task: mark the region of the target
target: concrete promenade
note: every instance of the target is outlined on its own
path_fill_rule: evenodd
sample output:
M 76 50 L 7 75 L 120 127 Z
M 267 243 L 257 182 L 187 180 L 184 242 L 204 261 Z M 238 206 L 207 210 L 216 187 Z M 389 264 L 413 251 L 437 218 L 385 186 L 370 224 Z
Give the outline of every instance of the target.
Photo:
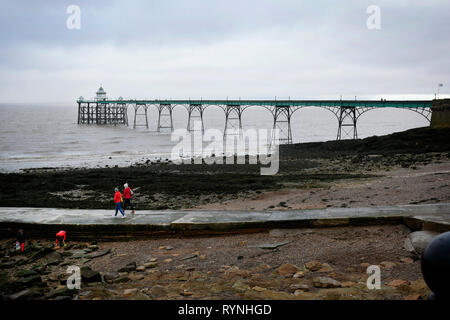
M 14 208 L 4 207 L 0 208 L 0 229 L 2 238 L 14 236 L 18 228 L 24 228 L 27 234 L 36 237 L 52 237 L 60 228 L 70 232 L 72 239 L 121 239 L 144 238 L 153 236 L 213 234 L 247 232 L 253 232 L 273 228 L 305 228 L 343 226 L 394 224 L 405 224 L 414 230 L 450 231 L 450 203 L 433 204 L 388 206 L 357 208 L 333 208 L 306 210 L 272 211 L 197 211 L 193 210 L 175 211 L 137 211 L 134 216 L 129 215 L 122 220 L 120 213 L 114 218 L 114 210 L 89 210 L 38 208 Z

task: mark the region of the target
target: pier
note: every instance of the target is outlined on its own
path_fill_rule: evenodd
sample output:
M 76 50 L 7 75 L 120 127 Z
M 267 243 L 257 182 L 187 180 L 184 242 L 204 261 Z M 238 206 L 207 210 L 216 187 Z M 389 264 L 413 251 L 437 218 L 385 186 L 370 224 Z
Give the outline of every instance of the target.
M 338 124 L 336 139 L 339 140 L 348 138 L 353 139 L 358 139 L 357 122 L 361 115 L 373 109 L 386 108 L 400 108 L 415 112 L 422 116 L 431 124 L 432 106 L 433 100 L 398 100 L 392 101 L 382 100 L 227 100 L 147 100 L 141 100 L 125 99 L 121 97 L 117 99 L 107 99 L 105 90 L 100 86 L 95 99 L 87 100 L 81 97 L 77 100 L 78 106 L 78 124 L 115 125 L 124 125 L 129 126 L 128 109 L 134 109 L 133 128 L 140 126 L 149 127 L 148 108 L 155 107 L 159 113 L 157 119 L 149 119 L 157 122 L 157 131 L 159 132 L 163 129 L 174 130 L 173 123 L 173 114 L 176 108 L 185 108 L 187 112 L 187 130 L 191 133 L 194 129 L 194 121 L 200 122 L 200 130 L 204 131 L 204 113 L 207 108 L 220 108 L 224 111 L 225 121 L 224 135 L 242 130 L 242 113 L 250 107 L 264 108 L 273 115 L 273 129 L 279 129 L 279 141 L 283 144 L 292 144 L 291 118 L 294 113 L 301 109 L 309 107 L 322 108 L 332 112 L 336 117 Z

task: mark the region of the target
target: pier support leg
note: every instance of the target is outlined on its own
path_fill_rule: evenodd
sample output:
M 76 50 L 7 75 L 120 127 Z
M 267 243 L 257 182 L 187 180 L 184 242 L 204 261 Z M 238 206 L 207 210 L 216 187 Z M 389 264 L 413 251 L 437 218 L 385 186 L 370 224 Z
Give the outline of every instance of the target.
M 81 102 L 78 102 L 78 118 L 77 123 L 80 124 L 81 122 Z
M 357 132 L 357 107 L 347 107 L 341 106 L 339 112 L 338 121 L 338 125 L 337 140 L 342 140 L 343 138 L 358 139 Z
M 160 104 L 158 107 L 158 118 L 157 131 L 161 133 L 161 129 L 170 129 L 170 132 L 173 132 L 173 119 L 172 114 L 173 106 L 169 104 Z
M 148 106 L 146 105 L 141 105 L 135 104 L 137 105 L 134 105 L 135 112 L 134 119 L 134 123 L 133 127 L 134 129 L 138 126 L 145 126 L 147 130 L 148 128 L 148 121 L 147 112 Z M 145 119 L 145 124 L 138 124 L 137 121 L 137 116 L 143 116 Z M 138 113 L 139 111 L 139 109 L 143 109 L 144 113 Z
M 224 108 L 225 114 L 225 123 L 224 134 L 224 138 L 225 140 L 227 136 L 234 135 L 239 135 L 239 137 L 242 133 L 242 115 L 243 109 L 238 105 L 228 105 Z
M 188 114 L 188 118 L 187 131 L 191 132 L 195 131 L 195 127 L 194 122 L 198 120 L 201 124 L 201 130 L 202 134 L 204 133 L 204 129 L 203 116 L 204 107 L 202 105 L 192 104 L 187 107 Z
M 279 130 L 278 144 L 292 144 L 291 118 L 292 114 L 291 106 L 274 106 L 272 113 L 274 118 L 273 129 L 275 130 Z

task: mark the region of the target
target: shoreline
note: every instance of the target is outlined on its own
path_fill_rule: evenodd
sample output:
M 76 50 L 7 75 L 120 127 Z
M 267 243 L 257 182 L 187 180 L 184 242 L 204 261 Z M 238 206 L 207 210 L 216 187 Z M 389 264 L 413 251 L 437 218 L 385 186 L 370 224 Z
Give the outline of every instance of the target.
M 282 145 L 280 149 L 280 171 L 274 176 L 260 176 L 260 165 L 240 164 L 154 164 L 112 168 L 55 170 L 49 169 L 20 173 L 0 174 L 0 203 L 5 207 L 40 207 L 94 209 L 113 209 L 112 198 L 114 186 L 122 187 L 127 181 L 135 193 L 132 200 L 136 210 L 225 209 L 241 206 L 247 210 L 298 209 L 351 206 L 393 205 L 400 204 L 437 202 L 450 200 L 449 174 L 445 172 L 450 170 L 450 128 L 437 129 L 425 127 L 381 137 L 373 137 L 355 141 L 350 140 L 290 145 Z M 415 190 L 408 189 L 403 180 L 394 175 L 407 175 L 420 172 L 422 176 L 405 178 L 407 182 L 413 184 Z M 375 202 L 361 202 L 361 198 L 372 194 L 381 194 Z M 440 178 L 430 184 L 425 182 L 434 173 L 442 172 Z M 375 185 L 377 193 L 370 190 Z M 384 190 L 383 182 L 389 189 Z M 367 187 L 357 189 L 363 184 Z

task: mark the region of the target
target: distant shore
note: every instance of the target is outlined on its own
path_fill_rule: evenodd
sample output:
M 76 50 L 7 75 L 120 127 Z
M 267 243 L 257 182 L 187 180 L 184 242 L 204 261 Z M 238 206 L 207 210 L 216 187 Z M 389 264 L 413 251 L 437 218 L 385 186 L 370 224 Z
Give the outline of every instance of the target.
M 423 185 L 425 189 L 417 191 L 417 197 L 427 193 L 427 199 L 415 199 L 413 192 L 410 197 L 400 197 L 411 192 L 406 186 L 397 187 L 395 195 L 401 203 L 395 203 L 394 198 L 389 204 L 406 204 L 416 201 L 428 202 L 449 200 L 448 176 L 445 172 L 450 162 L 450 128 L 435 129 L 424 127 L 384 136 L 363 139 L 287 145 L 280 146 L 280 172 L 273 176 L 260 176 L 260 165 L 225 165 L 152 163 L 136 164 L 126 168 L 72 169 L 50 169 L 32 170 L 22 173 L 0 174 L 0 199 L 2 206 L 25 207 L 36 207 L 112 209 L 112 191 L 115 186 L 122 187 L 127 181 L 135 192 L 133 201 L 137 210 L 187 209 L 191 208 L 220 209 L 230 204 L 245 201 L 255 201 L 254 206 L 246 205 L 241 208 L 251 210 L 256 208 L 262 210 L 338 206 L 353 206 L 356 196 L 350 193 L 330 202 L 325 195 L 320 201 L 310 202 L 316 192 L 323 195 L 330 189 L 345 190 L 338 185 L 354 185 L 383 180 L 397 170 L 409 172 L 429 171 L 444 172 L 441 180 L 437 179 L 434 185 Z M 293 197 L 290 205 L 289 199 L 277 201 L 277 193 L 287 193 Z M 391 191 L 386 193 L 385 197 L 394 197 Z M 416 188 L 420 188 L 420 181 L 415 181 Z M 300 193 L 303 198 L 296 199 Z

